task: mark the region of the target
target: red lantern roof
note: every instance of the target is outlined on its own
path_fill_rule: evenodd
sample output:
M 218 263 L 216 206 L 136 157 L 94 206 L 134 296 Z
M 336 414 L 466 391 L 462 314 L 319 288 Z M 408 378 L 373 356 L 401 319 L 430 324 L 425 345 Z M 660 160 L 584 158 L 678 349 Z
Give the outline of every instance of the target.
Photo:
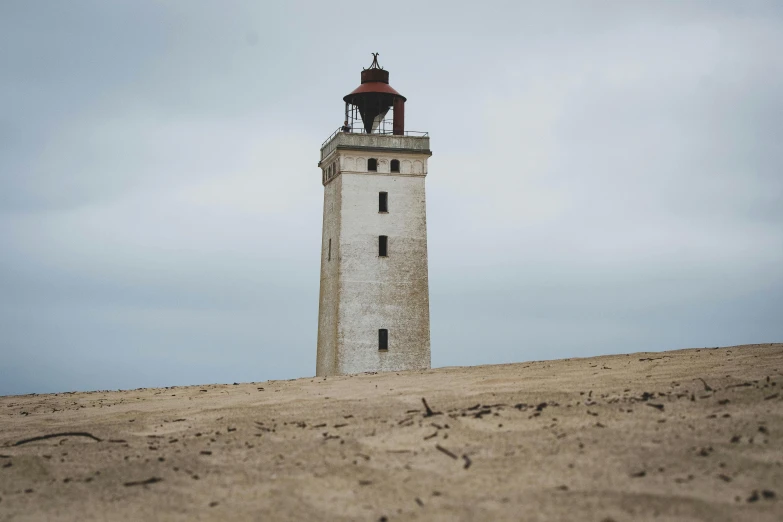
M 349 94 L 343 98 L 345 102 L 353 103 L 353 95 L 372 93 L 387 94 L 400 97 L 404 100 L 407 99 L 399 93 L 387 83 L 377 82 L 366 82 L 368 83 L 363 83 Z
M 389 72 L 381 68 L 377 61 L 377 53 L 373 53 L 374 59 L 370 67 L 361 71 L 361 85 L 343 98 L 344 102 L 353 103 L 357 101 L 356 95 L 377 94 L 387 94 L 392 96 L 399 97 L 406 101 L 406 98 L 399 93 L 389 85 Z

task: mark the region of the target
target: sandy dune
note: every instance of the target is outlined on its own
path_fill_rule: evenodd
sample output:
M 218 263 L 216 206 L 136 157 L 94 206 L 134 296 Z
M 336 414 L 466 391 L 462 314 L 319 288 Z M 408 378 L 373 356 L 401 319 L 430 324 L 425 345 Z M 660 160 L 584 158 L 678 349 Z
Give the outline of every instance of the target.
M 0 397 L 0 519 L 5 520 L 472 520 L 551 520 L 620 521 L 640 520 L 781 521 L 783 512 L 783 344 L 624 355 L 416 372 L 110 392 Z M 34 440 L 30 438 L 68 432 L 75 433 Z M 421 400 L 425 397 L 432 411 L 429 415 Z

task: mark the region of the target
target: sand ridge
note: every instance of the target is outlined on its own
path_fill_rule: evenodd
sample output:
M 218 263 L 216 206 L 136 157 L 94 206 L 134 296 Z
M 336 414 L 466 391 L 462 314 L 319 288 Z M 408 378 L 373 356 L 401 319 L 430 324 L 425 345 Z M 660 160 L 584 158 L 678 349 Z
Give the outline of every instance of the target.
M 0 397 L 0 520 L 543 520 L 594 520 L 599 522 L 637 520 L 783 520 L 783 344 L 765 344 L 473 367 L 238 384 Z

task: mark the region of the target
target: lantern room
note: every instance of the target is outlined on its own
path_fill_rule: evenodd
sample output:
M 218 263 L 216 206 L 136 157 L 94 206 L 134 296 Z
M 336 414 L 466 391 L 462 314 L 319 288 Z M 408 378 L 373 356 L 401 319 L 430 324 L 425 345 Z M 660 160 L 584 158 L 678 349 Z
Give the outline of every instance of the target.
M 344 97 L 345 105 L 345 121 L 342 132 L 358 132 L 370 134 L 383 134 L 404 135 L 404 104 L 407 99 L 389 85 L 389 72 L 381 67 L 378 63 L 378 53 L 373 53 L 373 61 L 370 67 L 362 70 L 360 86 Z M 390 109 L 392 113 L 392 119 L 386 119 Z

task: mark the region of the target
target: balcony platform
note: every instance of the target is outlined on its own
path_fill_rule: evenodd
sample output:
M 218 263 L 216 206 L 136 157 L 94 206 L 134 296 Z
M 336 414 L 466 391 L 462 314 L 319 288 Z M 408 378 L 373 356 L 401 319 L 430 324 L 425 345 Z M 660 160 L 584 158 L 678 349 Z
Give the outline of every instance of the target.
M 327 159 L 331 154 L 340 149 L 363 151 L 394 152 L 403 152 L 431 156 L 429 135 L 425 132 L 408 131 L 405 135 L 396 135 L 388 133 L 375 133 L 371 134 L 354 132 L 344 132 L 340 128 L 321 145 L 321 162 Z

